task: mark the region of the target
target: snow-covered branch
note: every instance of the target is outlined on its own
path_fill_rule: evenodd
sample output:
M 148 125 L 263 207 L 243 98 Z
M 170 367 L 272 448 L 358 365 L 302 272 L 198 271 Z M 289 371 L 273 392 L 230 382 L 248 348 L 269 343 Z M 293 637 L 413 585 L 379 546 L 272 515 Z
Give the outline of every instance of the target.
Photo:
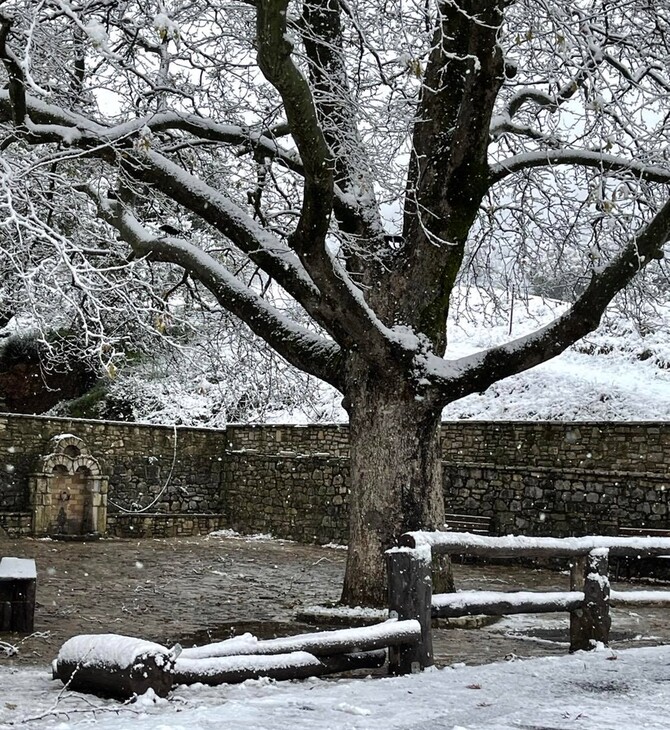
M 627 159 L 614 155 L 596 151 L 573 149 L 550 149 L 523 153 L 509 158 L 490 167 L 490 180 L 492 185 L 500 182 L 509 176 L 525 170 L 542 167 L 549 167 L 557 165 L 572 165 L 592 168 L 605 172 L 629 175 L 640 180 L 659 183 L 670 183 L 670 165 L 667 169 L 658 165 L 650 165 L 635 159 Z
M 185 240 L 170 236 L 157 237 L 145 229 L 126 207 L 118 201 L 103 199 L 88 187 L 86 193 L 95 200 L 101 217 L 117 230 L 138 256 L 148 257 L 153 260 L 175 264 L 183 268 L 210 290 L 223 307 L 238 317 L 290 362 L 337 387 L 341 387 L 338 363 L 341 349 L 334 343 L 297 324 L 237 279 L 228 269 L 202 250 Z
M 503 345 L 451 362 L 429 357 L 423 362 L 426 370 L 441 387 L 446 403 L 469 394 L 486 390 L 492 383 L 533 367 L 556 356 L 597 327 L 605 310 L 615 296 L 626 287 L 637 274 L 654 260 L 663 257 L 663 247 L 670 238 L 670 200 L 660 210 L 649 223 L 630 240 L 610 263 L 593 272 L 590 283 L 569 309 L 549 324 L 528 335 L 511 341 Z

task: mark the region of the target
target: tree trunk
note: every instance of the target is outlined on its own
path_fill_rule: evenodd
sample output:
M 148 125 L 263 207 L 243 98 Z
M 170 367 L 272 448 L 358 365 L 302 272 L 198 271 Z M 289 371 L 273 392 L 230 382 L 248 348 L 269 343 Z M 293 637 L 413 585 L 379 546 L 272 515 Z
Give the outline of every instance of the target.
M 350 504 L 350 536 L 342 603 L 354 606 L 387 606 L 387 590 L 384 551 L 395 545 L 399 535 L 408 530 L 440 528 L 444 523 L 440 437 L 440 408 L 423 396 L 417 394 L 402 378 L 390 373 L 368 371 L 358 375 L 347 374 L 348 385 L 345 403 L 349 414 L 351 487 Z

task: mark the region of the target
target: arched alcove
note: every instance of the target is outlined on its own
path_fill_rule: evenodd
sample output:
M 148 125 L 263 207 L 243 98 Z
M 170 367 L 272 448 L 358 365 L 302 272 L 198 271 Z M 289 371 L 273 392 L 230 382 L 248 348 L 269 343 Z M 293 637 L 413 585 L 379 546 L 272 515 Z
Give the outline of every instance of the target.
M 50 439 L 48 454 L 41 458 L 34 473 L 29 478 L 31 501 L 33 512 L 33 533 L 37 535 L 72 536 L 105 533 L 106 527 L 108 478 L 103 475 L 98 461 L 90 455 L 88 447 L 82 439 L 70 434 L 63 434 Z

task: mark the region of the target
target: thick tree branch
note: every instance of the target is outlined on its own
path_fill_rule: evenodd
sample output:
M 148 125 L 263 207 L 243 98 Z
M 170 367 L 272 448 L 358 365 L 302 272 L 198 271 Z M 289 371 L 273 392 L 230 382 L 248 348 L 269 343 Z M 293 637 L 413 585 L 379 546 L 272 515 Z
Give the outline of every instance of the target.
M 299 155 L 278 145 L 269 133 L 256 131 L 237 125 L 218 124 L 212 120 L 193 115 L 168 111 L 145 116 L 113 126 L 104 126 L 88 118 L 28 96 L 26 110 L 29 114 L 31 125 L 30 132 L 35 136 L 34 143 L 60 142 L 85 149 L 104 144 L 130 148 L 137 137 L 147 129 L 156 134 L 169 131 L 183 131 L 196 139 L 247 147 L 279 162 L 294 172 L 303 173 L 302 165 Z M 16 112 L 13 99 L 8 90 L 0 90 L 0 120 L 12 120 Z
M 549 167 L 557 165 L 573 165 L 594 168 L 604 171 L 631 175 L 639 179 L 649 182 L 670 183 L 670 170 L 656 165 L 649 165 L 637 160 L 629 160 L 601 152 L 575 149 L 564 149 L 562 150 L 549 150 L 524 153 L 514 156 L 495 164 L 490 167 L 489 181 L 491 186 L 520 171 L 542 167 Z
M 5 66 L 9 79 L 7 94 L 11 101 L 11 117 L 15 126 L 20 127 L 24 122 L 26 115 L 25 78 L 19 62 L 15 55 L 8 46 L 8 38 L 13 22 L 13 18 L 0 10 L 0 58 Z
M 323 133 L 333 159 L 334 182 L 354 204 L 344 205 L 335 200 L 334 210 L 341 231 L 356 237 L 357 241 L 365 243 L 365 256 L 384 247 L 384 236 L 369 169 L 369 161 L 364 152 L 358 129 L 356 104 L 350 92 L 348 74 L 344 58 L 340 0 L 317 0 L 306 3 L 303 10 L 303 36 L 315 104 Z M 348 256 L 357 273 L 365 269 L 354 257 Z
M 301 218 L 294 237 L 296 248 L 301 258 L 322 257 L 332 209 L 334 185 L 330 153 L 318 120 L 310 88 L 306 80 L 291 59 L 292 45 L 287 24 L 288 0 L 263 0 L 258 4 L 257 19 L 258 61 L 261 71 L 279 92 L 284 103 L 287 118 L 299 151 L 305 171 L 305 185 Z
M 287 23 L 288 0 L 259 0 L 257 17 L 258 63 L 264 75 L 281 95 L 289 124 L 302 160 L 305 179 L 301 215 L 296 229 L 289 239 L 289 243 L 298 255 L 322 296 L 321 311 L 326 315 L 328 330 L 344 345 L 357 348 L 379 364 L 389 355 L 389 347 L 376 318 L 367 305 L 361 291 L 352 281 L 348 273 L 338 263 L 326 245 L 334 199 L 333 159 L 320 124 L 309 84 L 291 58 L 293 48 Z
M 148 149 L 141 155 L 132 150 L 134 138 L 144 127 L 137 127 L 137 120 L 127 124 L 109 128 L 55 106 L 27 97 L 29 117 L 35 121 L 28 121 L 31 143 L 60 142 L 78 147 L 115 165 L 120 163 L 132 177 L 155 187 L 166 195 L 200 216 L 227 237 L 310 311 L 319 322 L 318 309 L 319 294 L 293 252 L 259 225 L 230 199 L 155 151 Z M 218 135 L 229 135 L 228 140 L 242 133 L 242 129 L 233 127 L 227 130 L 203 124 L 202 128 Z M 11 101 L 7 91 L 0 91 L 0 120 L 11 113 Z M 158 124 L 179 124 L 179 115 L 157 115 Z
M 390 285 L 398 301 L 402 302 L 401 321 L 417 321 L 416 312 L 420 313 L 420 328 L 432 341 L 436 351 L 443 351 L 446 341 L 445 327 L 451 290 L 461 264 L 465 243 L 487 188 L 489 132 L 494 104 L 504 79 L 504 61 L 498 38 L 505 1 L 463 0 L 440 3 L 440 18 L 434 34 L 412 138 L 413 148 L 407 183 L 403 227 L 404 249 L 400 253 L 401 263 L 394 272 Z M 421 287 L 415 287 L 415 280 L 423 282 Z
M 143 127 L 138 128 L 137 120 L 110 128 L 58 107 L 27 97 L 29 116 L 35 121 L 29 121 L 31 143 L 60 142 L 83 149 L 89 154 L 103 158 L 112 166 L 120 165 L 133 178 L 161 191 L 166 196 L 195 213 L 226 236 L 243 252 L 302 304 L 315 321 L 341 342 L 364 347 L 369 354 L 380 362 L 388 355 L 389 347 L 377 320 L 366 304 L 361 293 L 325 246 L 325 240 L 307 256 L 303 247 L 296 247 L 312 270 L 308 274 L 293 250 L 269 233 L 227 197 L 150 147 L 140 153 L 133 150 L 133 142 Z M 231 137 L 240 133 L 240 128 L 203 124 L 199 128 L 231 141 Z M 11 100 L 6 91 L 0 91 L 0 119 L 11 120 Z M 168 113 L 164 116 L 157 115 L 158 124 L 179 124 L 180 117 Z M 312 271 L 320 277 L 321 285 L 317 289 L 311 277 Z M 302 239 L 302 233 L 291 238 L 292 243 Z M 187 121 L 196 127 L 192 118 Z
M 124 169 L 135 179 L 158 189 L 165 195 L 198 215 L 227 237 L 256 264 L 271 276 L 304 306 L 319 321 L 319 293 L 293 252 L 274 236 L 263 228 L 232 201 L 221 193 L 154 150 L 149 149 L 140 157 L 126 157 Z
M 475 392 L 482 392 L 495 382 L 531 368 L 556 356 L 590 332 L 596 329 L 605 310 L 614 297 L 627 286 L 638 273 L 652 261 L 663 256 L 663 247 L 670 238 L 670 200 L 661 209 L 650 222 L 642 229 L 609 264 L 594 272 L 586 290 L 565 313 L 549 324 L 534 333 L 481 353 L 450 362 L 431 357 L 421 359 L 430 379 L 441 389 L 445 404 Z
M 233 274 L 215 259 L 186 240 L 171 236 L 157 237 L 146 230 L 121 202 L 102 198 L 89 188 L 83 190 L 95 201 L 100 217 L 115 228 L 137 256 L 181 266 L 191 277 L 200 281 L 216 298 L 220 305 L 238 317 L 293 365 L 329 383 L 335 387 L 341 388 L 340 348 L 334 343 L 297 324 L 238 280 Z

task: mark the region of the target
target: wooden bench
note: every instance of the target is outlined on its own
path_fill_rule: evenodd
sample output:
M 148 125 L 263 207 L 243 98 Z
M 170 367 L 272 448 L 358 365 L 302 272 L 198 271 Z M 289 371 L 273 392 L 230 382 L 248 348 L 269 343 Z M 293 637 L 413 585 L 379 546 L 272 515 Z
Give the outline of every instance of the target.
M 656 555 L 658 556 L 637 558 L 628 556 L 621 556 L 613 560 L 613 573 L 615 580 L 623 580 L 650 579 L 665 582 L 670 581 L 670 555 Z M 619 528 L 619 535 L 623 537 L 649 537 L 670 538 L 670 529 L 625 526 Z
M 445 515 L 445 530 L 451 532 L 466 532 L 483 535 L 491 535 L 491 518 L 475 515 L 453 513 Z
M 36 585 L 36 568 L 34 559 L 10 557 L 3 557 L 0 561 L 0 632 L 8 632 L 31 633 L 34 628 L 34 620 Z
M 641 527 L 619 527 L 619 534 L 623 537 L 670 537 L 670 529 L 665 529 Z

